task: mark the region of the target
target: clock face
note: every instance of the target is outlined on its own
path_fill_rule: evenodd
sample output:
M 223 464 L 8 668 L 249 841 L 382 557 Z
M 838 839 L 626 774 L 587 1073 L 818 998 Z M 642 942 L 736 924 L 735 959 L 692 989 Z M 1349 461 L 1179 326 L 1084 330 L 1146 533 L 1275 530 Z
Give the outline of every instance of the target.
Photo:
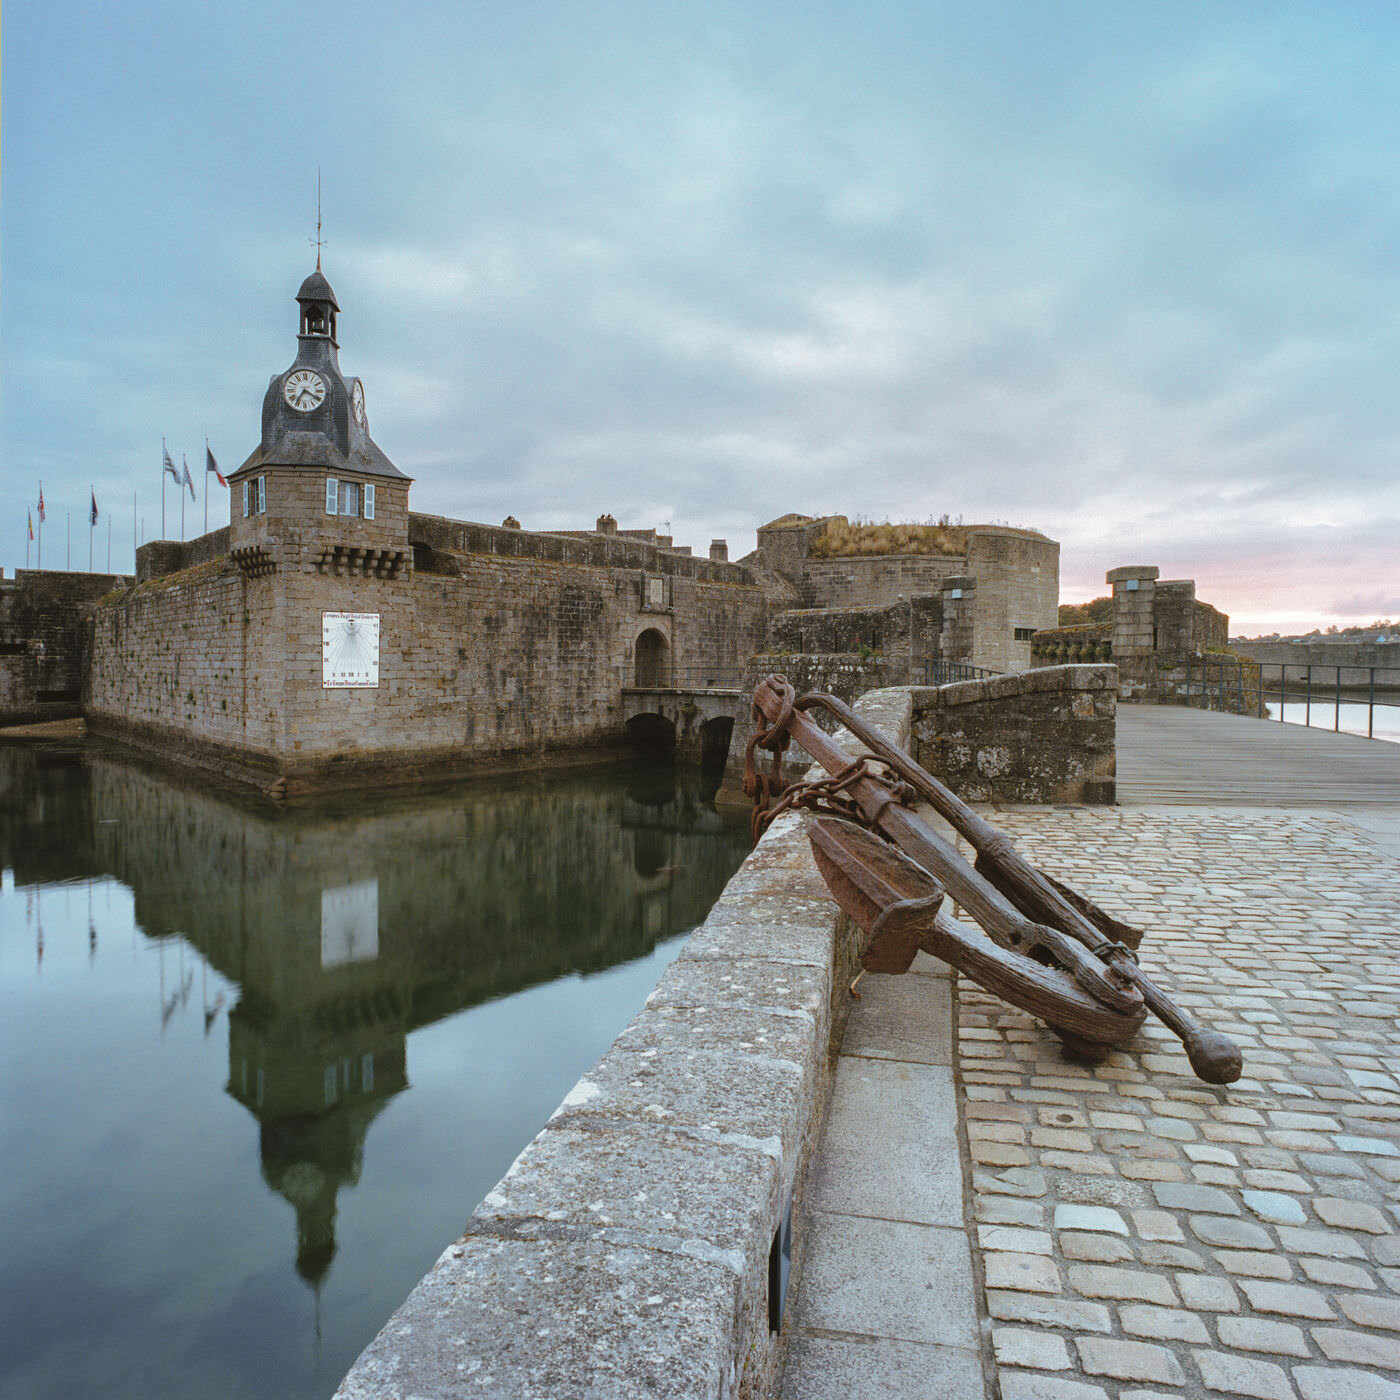
M 377 688 L 379 683 L 380 618 L 378 613 L 346 612 L 323 612 L 323 688 Z
M 367 429 L 367 420 L 364 390 L 361 382 L 357 378 L 353 384 L 351 398 L 351 408 L 353 419 L 358 426 L 363 429 Z
M 309 412 L 320 406 L 326 396 L 326 385 L 324 380 L 312 370 L 301 369 L 290 373 L 284 383 L 283 395 L 287 403 L 294 409 L 300 412 Z

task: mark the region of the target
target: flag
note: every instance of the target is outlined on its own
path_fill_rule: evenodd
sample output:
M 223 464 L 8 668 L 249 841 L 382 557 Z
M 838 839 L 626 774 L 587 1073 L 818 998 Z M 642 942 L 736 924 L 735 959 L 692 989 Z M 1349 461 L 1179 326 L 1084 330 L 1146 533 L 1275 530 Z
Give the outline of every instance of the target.
M 89 488 L 92 492 L 91 496 L 90 519 L 90 526 L 95 526 L 99 516 L 99 512 L 95 497 L 95 489 Z
M 42 485 L 39 492 L 38 507 L 38 511 L 40 524 L 44 523 L 46 516 L 46 510 L 42 488 Z
M 217 479 L 220 486 L 227 487 L 228 483 L 220 471 L 211 450 L 206 444 L 206 473 L 213 472 Z
M 191 499 L 196 499 L 196 495 L 193 483 L 189 471 L 186 457 L 182 453 L 183 475 L 183 484 L 189 488 Z
M 35 537 L 32 514 L 32 512 L 27 511 L 28 540 L 32 542 Z
M 163 470 L 167 473 L 176 481 L 178 487 L 181 483 L 180 476 L 171 459 L 167 449 L 163 447 L 162 451 L 163 463 Z

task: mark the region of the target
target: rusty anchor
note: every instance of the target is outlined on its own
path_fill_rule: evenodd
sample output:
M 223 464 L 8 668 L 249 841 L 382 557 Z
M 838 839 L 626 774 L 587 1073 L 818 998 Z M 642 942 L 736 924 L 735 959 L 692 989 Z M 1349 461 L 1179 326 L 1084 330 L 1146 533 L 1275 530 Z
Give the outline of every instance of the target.
M 746 751 L 745 790 L 755 803 L 754 837 L 781 811 L 800 806 L 822 814 L 808 826 L 814 857 L 835 899 L 868 936 L 861 961 L 865 971 L 904 973 L 920 948 L 948 962 L 988 990 L 1044 1021 L 1073 1052 L 1097 1061 L 1134 1035 L 1150 1010 L 1181 1039 L 1195 1074 L 1208 1083 L 1231 1083 L 1242 1075 L 1242 1054 L 1232 1039 L 1193 1020 L 1142 971 L 1135 954 L 1143 934 L 1026 861 L 1007 837 L 835 697 L 819 693 L 799 697 L 784 677 L 770 674 L 754 691 L 753 712 L 756 728 Z M 782 755 L 792 740 L 814 758 L 828 776 L 793 785 L 783 780 Z M 911 810 L 915 798 L 925 801 L 973 846 L 974 864 Z M 824 709 L 868 750 L 854 761 L 808 715 Z M 943 907 L 945 893 L 976 921 L 975 927 L 953 917 Z M 770 771 L 761 772 L 755 759 L 760 748 L 774 755 Z

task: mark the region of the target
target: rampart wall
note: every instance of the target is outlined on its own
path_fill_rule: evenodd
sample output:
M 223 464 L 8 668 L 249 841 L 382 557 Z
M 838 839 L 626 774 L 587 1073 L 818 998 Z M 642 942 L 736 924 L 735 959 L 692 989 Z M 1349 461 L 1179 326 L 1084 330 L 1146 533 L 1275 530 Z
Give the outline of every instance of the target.
M 20 570 L 12 581 L 0 578 L 0 723 L 15 723 L 61 718 L 81 714 L 82 692 L 88 659 L 86 620 L 100 598 L 114 588 L 130 584 L 129 576 L 72 571 Z
M 544 539 L 528 552 L 457 552 L 457 543 L 508 543 L 521 532 L 462 526 L 458 531 L 421 529 L 433 556 L 409 577 L 347 579 L 312 569 L 248 578 L 227 558 L 141 584 L 104 603 L 95 621 L 89 718 L 93 726 L 213 769 L 237 781 L 286 782 L 286 792 L 376 780 L 413 781 L 498 760 L 622 740 L 621 689 L 635 679 L 637 639 L 646 631 L 658 633 L 670 664 L 712 663 L 735 673 L 763 642 L 764 600 L 737 566 L 666 554 L 634 542 L 604 541 L 603 548 L 646 560 L 656 570 L 587 562 L 592 542 Z M 372 611 L 380 615 L 379 686 L 329 690 L 322 686 L 321 612 Z
M 773 652 L 882 654 L 919 663 L 939 655 L 943 620 L 941 595 L 916 596 L 884 607 L 807 609 L 778 613 L 768 623 L 768 649 Z
M 963 556 L 899 555 L 808 558 L 802 565 L 802 593 L 809 606 L 824 608 L 881 608 L 916 594 L 937 593 L 944 577 L 967 572 Z
M 1272 641 L 1240 640 L 1232 643 L 1230 648 L 1236 655 L 1248 657 L 1268 667 L 1274 677 L 1279 664 L 1292 667 L 1319 666 L 1328 668 L 1327 680 L 1334 679 L 1330 668 L 1342 667 L 1341 683 L 1345 686 L 1369 685 L 1370 668 L 1392 668 L 1386 676 L 1376 675 L 1377 685 L 1400 686 L 1400 635 L 1396 640 L 1383 643 L 1348 641 Z
M 711 1396 L 752 1400 L 775 1393 L 787 1332 L 774 1324 L 797 1290 L 807 1244 L 800 1228 L 806 1164 L 818 1140 L 856 965 L 857 936 L 831 900 L 813 862 L 799 816 L 787 815 L 774 822 L 660 981 L 645 1007 L 572 1090 L 431 1270 L 360 1357 L 336 1393 L 336 1400 L 453 1393 L 465 1374 L 488 1376 L 494 1394 L 576 1400 L 603 1395 Z M 909 742 L 909 692 L 867 695 L 861 709 L 900 743 Z M 785 1294 L 771 1291 L 789 1222 L 796 1222 Z
M 1071 665 L 1045 668 L 913 691 L 914 756 L 927 769 L 967 802 L 991 801 L 1112 805 L 1115 799 L 1117 671 L 1112 665 Z

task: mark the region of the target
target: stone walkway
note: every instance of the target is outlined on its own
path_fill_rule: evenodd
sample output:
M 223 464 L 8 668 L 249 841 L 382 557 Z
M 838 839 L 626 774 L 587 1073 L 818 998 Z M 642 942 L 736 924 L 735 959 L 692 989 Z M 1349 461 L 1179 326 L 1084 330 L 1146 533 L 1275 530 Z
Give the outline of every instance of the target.
M 941 978 L 866 979 L 848 1036 L 816 1180 L 785 1398 L 867 1395 L 1022 1400 L 1157 1400 L 1161 1397 L 1243 1396 L 1264 1400 L 1400 1400 L 1400 842 L 1400 808 L 1308 810 L 1142 806 L 1113 809 L 1005 809 L 993 817 L 1034 860 L 1145 929 L 1143 964 L 1193 1012 L 1244 1044 L 1247 1078 L 1220 1089 L 1195 1080 L 1175 1039 L 1153 1019 L 1127 1049 L 1095 1069 L 1069 1063 L 1044 1027 L 963 979 L 947 1004 L 958 1030 L 954 1083 L 969 1164 L 965 1203 L 972 1273 L 950 1212 L 948 1127 L 927 1109 L 947 1100 L 938 1060 Z M 971 1277 L 984 1364 L 973 1366 L 962 1280 Z M 923 1026 L 905 1028 L 892 1017 L 922 1004 Z

